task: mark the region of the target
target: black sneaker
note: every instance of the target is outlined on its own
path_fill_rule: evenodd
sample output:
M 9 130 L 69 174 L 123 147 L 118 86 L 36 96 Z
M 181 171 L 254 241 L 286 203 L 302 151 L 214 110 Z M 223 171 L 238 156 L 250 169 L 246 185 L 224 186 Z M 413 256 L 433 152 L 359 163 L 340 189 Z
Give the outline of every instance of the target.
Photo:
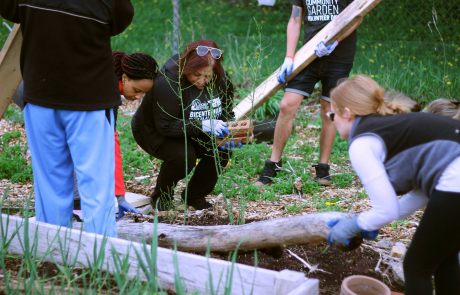
M 272 178 L 276 177 L 277 173 L 277 172 L 281 171 L 282 163 L 282 159 L 278 162 L 273 162 L 270 160 L 266 160 L 265 163 L 263 170 L 256 183 L 256 185 L 260 185 L 258 186 L 270 184 L 272 183 Z
M 194 210 L 199 210 L 208 209 L 212 207 L 212 204 L 206 201 L 205 198 L 199 198 L 197 199 L 192 199 L 188 200 L 188 204 L 186 205 L 191 206 L 196 209 Z
M 319 163 L 317 165 L 313 165 L 313 166 L 315 169 L 316 174 L 315 181 L 324 186 L 330 186 L 332 183 L 329 172 L 330 168 L 329 164 Z

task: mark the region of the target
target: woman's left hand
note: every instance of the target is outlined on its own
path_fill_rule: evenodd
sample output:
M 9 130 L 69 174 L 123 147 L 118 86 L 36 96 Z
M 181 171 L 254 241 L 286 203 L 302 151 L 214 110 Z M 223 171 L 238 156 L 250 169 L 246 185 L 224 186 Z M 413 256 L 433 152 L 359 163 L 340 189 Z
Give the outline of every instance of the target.
M 358 226 L 357 221 L 357 215 L 350 215 L 340 219 L 331 221 L 327 224 L 331 229 L 327 240 L 328 244 L 340 246 L 344 247 L 348 247 L 353 238 L 357 237 L 371 240 L 376 239 L 378 234 L 378 230 L 368 231 L 362 229 Z

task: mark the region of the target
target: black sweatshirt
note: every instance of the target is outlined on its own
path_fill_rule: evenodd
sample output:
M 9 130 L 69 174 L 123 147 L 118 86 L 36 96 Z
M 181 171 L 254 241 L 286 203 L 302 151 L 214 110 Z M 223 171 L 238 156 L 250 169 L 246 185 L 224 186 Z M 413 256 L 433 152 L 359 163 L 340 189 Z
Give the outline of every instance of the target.
M 112 62 L 111 37 L 120 33 L 131 23 L 134 12 L 130 0 L 79 1 L 71 0 L 0 0 L 0 15 L 10 21 L 21 24 L 23 39 L 21 55 L 21 69 L 25 86 L 24 93 L 24 101 L 38 105 L 51 108 L 86 111 L 110 108 L 121 104 L 120 96 L 117 90 L 117 83 Z
M 234 115 L 232 110 L 233 106 L 233 84 L 225 77 L 220 81 L 215 81 L 215 83 L 209 83 L 209 86 L 202 90 L 194 86 L 184 77 L 178 77 L 178 56 L 176 55 L 166 62 L 160 75 L 156 79 L 152 90 L 146 94 L 140 106 L 133 117 L 132 124 L 133 133 L 140 135 L 148 143 L 150 153 L 157 148 L 168 138 L 183 138 L 186 133 L 188 138 L 196 139 L 204 141 L 209 141 L 209 135 L 204 134 L 201 128 L 202 124 L 202 120 L 213 118 L 222 120 L 226 122 L 233 119 Z

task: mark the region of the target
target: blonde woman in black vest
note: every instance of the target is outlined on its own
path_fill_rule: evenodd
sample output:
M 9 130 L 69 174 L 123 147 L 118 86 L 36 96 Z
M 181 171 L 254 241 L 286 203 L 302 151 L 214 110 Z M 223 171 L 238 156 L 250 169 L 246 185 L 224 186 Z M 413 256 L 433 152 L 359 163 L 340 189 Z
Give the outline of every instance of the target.
M 405 295 L 433 294 L 434 288 L 437 295 L 460 294 L 460 273 L 458 255 L 460 248 L 460 223 L 458 217 L 460 210 L 460 122 L 446 117 L 425 113 L 395 114 L 400 112 L 398 105 L 384 100 L 385 91 L 377 82 L 366 76 L 358 75 L 341 83 L 331 92 L 332 104 L 332 111 L 329 115 L 341 136 L 349 141 L 349 153 L 350 161 L 371 200 L 372 208 L 366 211 L 343 218 L 331 224 L 328 242 L 335 245 L 347 245 L 353 237 L 375 231 L 395 220 L 405 218 L 417 210 L 425 207 L 424 212 L 404 259 Z

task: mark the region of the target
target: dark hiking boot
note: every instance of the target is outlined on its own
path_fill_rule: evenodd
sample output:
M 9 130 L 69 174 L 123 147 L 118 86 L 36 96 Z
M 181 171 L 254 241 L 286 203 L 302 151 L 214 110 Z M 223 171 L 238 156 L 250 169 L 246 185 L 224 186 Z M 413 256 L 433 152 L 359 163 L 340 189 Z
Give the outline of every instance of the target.
M 324 186 L 330 186 L 332 183 L 329 172 L 330 168 L 329 164 L 319 163 L 317 165 L 313 165 L 313 166 L 315 169 L 316 174 L 315 181 Z
M 277 173 L 277 172 L 281 171 L 282 163 L 282 159 L 278 162 L 273 162 L 270 160 L 266 160 L 265 163 L 263 170 L 259 178 L 255 184 L 258 186 L 267 185 L 272 183 L 274 177 L 276 177 Z
M 184 190 L 181 195 L 181 198 L 184 203 L 186 203 L 187 206 L 192 206 L 195 210 L 199 210 L 208 209 L 212 207 L 212 204 L 206 201 L 207 200 L 203 197 L 197 198 L 192 198 L 189 196 L 186 201 L 185 194 L 185 190 Z
M 196 209 L 194 210 L 199 210 L 208 209 L 212 207 L 212 204 L 206 201 L 205 198 L 199 198 L 197 199 L 192 199 L 188 200 L 187 205 L 190 206 L 191 206 Z

